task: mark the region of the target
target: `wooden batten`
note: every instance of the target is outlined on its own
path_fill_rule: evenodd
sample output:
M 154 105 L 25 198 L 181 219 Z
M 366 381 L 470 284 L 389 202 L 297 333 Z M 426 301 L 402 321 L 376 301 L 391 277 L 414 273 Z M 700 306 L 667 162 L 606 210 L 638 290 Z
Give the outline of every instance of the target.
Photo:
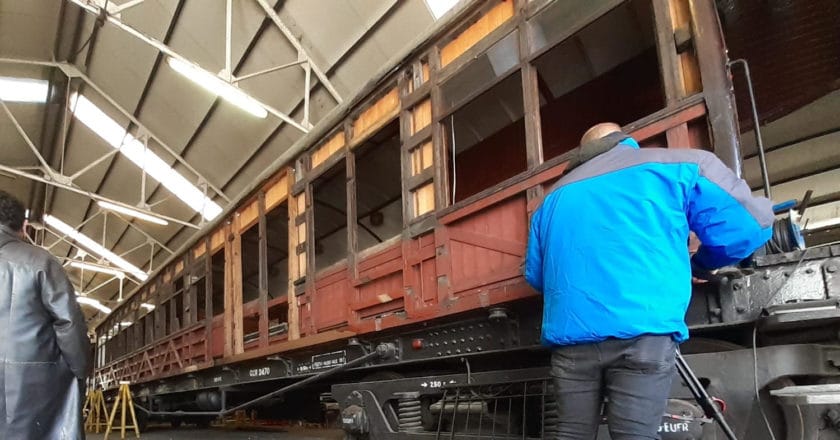
M 411 163 L 411 172 L 412 176 L 418 175 L 433 165 L 433 145 L 431 139 L 418 147 L 411 151 L 410 157 Z
M 413 135 L 431 124 L 432 118 L 432 106 L 431 99 L 426 99 L 420 103 L 411 110 L 410 130 L 410 134 Z
M 225 227 L 221 227 L 213 233 L 210 239 L 210 254 L 214 253 L 223 247 L 225 242 L 226 229 Z
M 679 54 L 679 62 L 678 64 L 681 75 L 682 83 L 682 97 L 689 96 L 702 91 L 702 85 L 699 66 L 695 51 L 689 50 Z M 675 31 L 682 30 L 692 33 L 692 24 L 690 7 L 688 0 L 669 0 L 672 24 Z
M 207 252 L 207 248 L 205 240 L 201 240 L 199 244 L 195 247 L 194 247 L 192 251 L 193 259 L 195 260 L 203 256 Z
M 387 93 L 359 115 L 353 123 L 352 128 L 352 135 L 351 146 L 356 146 L 360 144 L 380 128 L 399 114 L 400 104 L 398 87 L 394 87 Z
M 288 328 L 288 339 L 292 341 L 300 338 L 300 328 L 298 299 L 295 290 L 294 281 L 300 278 L 300 260 L 296 250 L 299 243 L 299 234 L 298 227 L 294 223 L 301 211 L 297 210 L 304 195 L 302 194 L 288 204 L 288 246 L 289 274 L 287 294 L 288 310 L 287 318 Z M 293 175 L 290 172 L 283 181 L 286 185 L 287 191 L 291 191 L 294 181 Z
M 432 211 L 435 209 L 434 192 L 434 184 L 431 182 L 423 186 L 412 192 L 414 213 L 414 217 L 417 217 Z
M 514 0 L 503 0 L 494 7 L 482 15 L 478 20 L 441 48 L 440 53 L 440 66 L 444 67 L 449 64 L 476 44 L 498 27 L 514 16 Z
M 345 146 L 346 142 L 344 131 L 339 131 L 325 143 L 314 150 L 311 156 L 311 167 L 315 168 L 324 162 L 333 155 L 339 152 Z
M 237 212 L 238 219 L 237 220 L 237 231 L 240 233 L 254 225 L 258 220 L 260 208 L 259 204 L 259 200 L 253 200 L 253 201 Z
M 242 281 L 241 258 L 241 239 L 239 234 L 232 234 L 231 240 L 224 240 L 225 263 L 224 304 L 224 357 L 244 352 L 244 335 L 242 325 Z
M 277 180 L 269 184 L 264 188 L 265 198 L 265 211 L 268 212 L 287 199 L 289 192 L 289 187 L 287 179 L 288 172 L 283 172 Z

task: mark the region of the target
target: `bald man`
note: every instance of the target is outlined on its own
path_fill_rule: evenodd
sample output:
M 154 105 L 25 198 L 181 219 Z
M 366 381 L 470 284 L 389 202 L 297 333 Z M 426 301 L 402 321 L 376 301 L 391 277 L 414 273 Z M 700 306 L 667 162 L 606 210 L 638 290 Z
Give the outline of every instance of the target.
M 545 298 L 541 341 L 552 349 L 551 368 L 558 407 L 560 439 L 594 439 L 605 399 L 608 425 L 612 440 L 656 439 L 674 374 L 676 348 L 689 337 L 684 318 L 691 295 L 692 265 L 707 271 L 740 262 L 769 239 L 774 218 L 770 200 L 753 197 L 747 184 L 736 176 L 711 152 L 689 149 L 639 148 L 638 143 L 613 123 L 601 123 L 587 130 L 580 143 L 605 142 L 614 147 L 568 173 L 554 186 L 532 217 L 524 277 Z M 686 247 L 691 230 L 703 242 L 690 259 Z

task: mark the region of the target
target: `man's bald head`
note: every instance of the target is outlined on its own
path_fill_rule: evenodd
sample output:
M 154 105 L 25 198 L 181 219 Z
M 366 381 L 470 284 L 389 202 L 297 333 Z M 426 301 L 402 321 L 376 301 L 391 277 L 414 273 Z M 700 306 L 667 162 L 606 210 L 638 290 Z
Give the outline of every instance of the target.
M 580 145 L 582 145 L 602 138 L 614 132 L 621 132 L 621 128 L 618 124 L 611 122 L 605 122 L 594 125 L 585 132 L 580 141 Z

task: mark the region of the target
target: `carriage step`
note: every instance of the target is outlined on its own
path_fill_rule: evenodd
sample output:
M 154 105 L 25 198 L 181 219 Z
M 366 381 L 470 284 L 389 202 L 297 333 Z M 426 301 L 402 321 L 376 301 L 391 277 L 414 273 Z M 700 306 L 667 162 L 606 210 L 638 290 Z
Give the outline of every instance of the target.
M 779 399 L 782 404 L 795 405 L 811 405 L 840 404 L 840 384 L 824 384 L 822 385 L 790 386 L 775 390 L 770 391 L 770 394 Z

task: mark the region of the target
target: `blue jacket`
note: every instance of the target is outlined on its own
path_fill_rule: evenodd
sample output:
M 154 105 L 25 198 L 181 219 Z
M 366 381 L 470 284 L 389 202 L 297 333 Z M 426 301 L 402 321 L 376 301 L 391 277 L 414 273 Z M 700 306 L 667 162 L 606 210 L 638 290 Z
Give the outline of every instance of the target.
M 691 295 L 691 269 L 687 246 L 689 230 L 694 231 L 703 243 L 692 262 L 705 269 L 714 269 L 733 264 L 747 257 L 770 238 L 774 217 L 770 200 L 753 197 L 747 184 L 735 176 L 713 153 L 692 149 L 640 148 L 632 138 L 626 137 L 610 150 L 585 163 L 563 177 L 554 187 L 532 217 L 526 258 L 525 279 L 544 296 L 542 339 L 545 345 L 567 345 L 596 342 L 610 338 L 629 339 L 643 334 L 670 335 L 679 343 L 689 338 L 684 319 Z

